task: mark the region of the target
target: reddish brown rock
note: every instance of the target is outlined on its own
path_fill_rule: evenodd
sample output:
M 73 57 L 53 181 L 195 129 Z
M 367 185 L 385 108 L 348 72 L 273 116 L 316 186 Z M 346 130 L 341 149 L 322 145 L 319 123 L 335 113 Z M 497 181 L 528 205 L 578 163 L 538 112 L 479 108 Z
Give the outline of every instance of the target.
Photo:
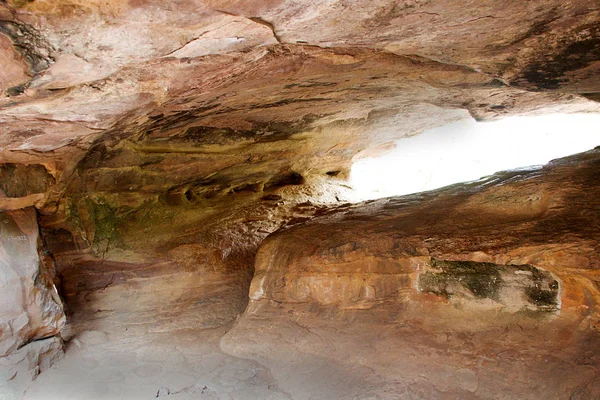
M 323 0 L 306 6 L 283 0 L 258 4 L 251 1 L 219 2 L 204 1 L 152 2 L 80 2 L 39 0 L 34 2 L 9 2 L 1 6 L 3 33 L 28 64 L 27 73 L 32 77 L 0 102 L 0 119 L 7 134 L 1 131 L 3 157 L 38 162 L 43 153 L 29 158 L 22 154 L 32 151 L 47 153 L 66 146 L 83 150 L 89 149 L 89 137 L 111 128 L 136 135 L 147 129 L 170 134 L 196 126 L 253 131 L 280 124 L 322 129 L 335 136 L 331 122 L 351 121 L 359 125 L 369 143 L 358 142 L 359 149 L 430 127 L 438 116 L 440 123 L 457 117 L 447 109 L 463 108 L 481 119 L 535 110 L 555 104 L 571 104 L 563 110 L 589 110 L 595 108 L 565 93 L 582 94 L 592 99 L 598 90 L 597 73 L 598 9 L 590 0 L 570 2 L 549 1 L 448 4 L 440 1 L 332 3 Z M 384 128 L 402 123 L 407 128 L 401 133 L 392 133 Z M 513 86 L 553 94 L 531 94 Z M 340 146 L 352 148 L 354 144 L 339 138 Z M 421 110 L 433 104 L 445 110 Z M 68 176 L 70 169 L 64 166 L 59 170 Z M 47 154 L 51 160 L 61 156 Z M 80 154 L 69 161 L 76 163 Z
M 258 251 L 247 311 L 220 343 L 223 349 L 236 355 L 250 357 L 272 368 L 285 390 L 316 398 L 340 397 L 349 398 L 505 398 L 593 398 L 599 395 L 600 359 L 600 291 L 598 221 L 600 207 L 597 183 L 600 152 L 596 150 L 556 161 L 541 169 L 502 173 L 475 183 L 457 185 L 431 192 L 370 202 L 340 210 L 268 236 Z M 307 366 L 302 376 L 297 375 L 298 365 Z
M 0 87 L 7 88 L 15 86 L 26 81 L 28 77 L 26 73 L 27 69 L 27 65 L 14 48 L 11 41 L 7 36 L 0 34 L 0 62 L 3 67 L 0 73 Z
M 56 261 L 56 277 L 44 277 L 45 290 L 26 307 L 55 304 L 54 320 L 37 317 L 1 337 L 10 349 L 61 329 L 60 301 L 51 302 L 51 282 L 56 281 L 71 323 L 65 333 L 76 336 L 85 330 L 117 332 L 134 327 L 152 332 L 224 326 L 244 312 L 250 290 L 251 307 L 224 346 L 243 355 L 252 354 L 252 331 L 265 333 L 265 344 L 275 343 L 281 327 L 289 354 L 313 353 L 300 361 L 317 384 L 294 377 L 286 380 L 286 389 L 305 398 L 490 397 L 505 392 L 519 398 L 507 382 L 519 374 L 548 383 L 542 366 L 566 370 L 565 363 L 551 357 L 554 350 L 571 363 L 563 389 L 549 383 L 529 391 L 531 398 L 544 398 L 555 389 L 562 397 L 595 395 L 596 358 L 581 349 L 595 349 L 597 287 L 595 230 L 597 200 L 580 189 L 595 190 L 583 174 L 596 156 L 547 168 L 539 178 L 489 183 L 417 197 L 371 203 L 274 235 L 264 243 L 254 272 L 254 256 L 264 237 L 285 226 L 303 223 L 350 199 L 346 178 L 355 159 L 387 150 L 395 140 L 465 118 L 488 120 L 512 115 L 560 112 L 599 112 L 599 7 L 591 0 L 557 0 L 465 2 L 425 1 L 214 1 L 210 0 L 154 1 L 7 0 L 0 5 L 0 208 L 8 215 L 35 215 L 25 207 L 37 208 L 45 261 Z M 340 331 L 338 352 L 326 318 L 366 315 L 364 329 Z M 393 357 L 370 361 L 369 348 L 398 350 L 404 359 L 418 358 L 403 369 Z M 418 350 L 460 353 L 461 357 L 419 360 Z M 343 379 L 327 387 L 327 367 L 336 364 Z M 543 336 L 553 338 L 553 346 L 517 347 Z M 515 375 L 503 375 L 496 389 L 488 383 L 504 368 L 514 367 Z M 543 317 L 540 327 L 523 312 L 557 318 L 554 326 Z M 277 372 L 294 374 L 295 363 L 283 367 L 271 360 Z M 25 305 L 9 301 L 15 322 Z M 486 347 L 486 341 L 509 351 L 498 356 Z M 409 378 L 399 388 L 391 383 L 398 374 Z M 32 255 L 28 268 L 37 272 L 39 260 Z M 305 347 L 317 337 L 325 347 Z M 382 329 L 381 348 L 372 330 Z M 403 332 L 402 317 L 414 324 Z M 400 335 L 410 346 L 403 346 L 393 336 Z M 297 312 L 309 321 L 293 320 Z M 431 386 L 419 379 L 437 380 Z M 431 311 L 431 322 L 421 318 Z
M 300 226 L 282 230 L 266 239 L 259 252 L 250 297 L 254 300 L 266 299 L 281 302 L 311 303 L 341 307 L 363 303 L 372 306 L 389 302 L 401 302 L 424 291 L 471 299 L 486 298 L 502 304 L 498 291 L 492 296 L 482 296 L 465 286 L 471 276 L 477 275 L 482 279 L 510 283 L 507 274 L 536 277 L 534 286 L 541 290 L 552 284 L 550 275 L 544 275 L 534 268 L 552 272 L 561 281 L 566 279 L 589 280 L 585 287 L 589 300 L 598 299 L 597 283 L 598 267 L 596 231 L 599 206 L 595 181 L 597 177 L 598 149 L 587 153 L 555 161 L 540 170 L 507 172 L 470 184 L 461 184 L 431 192 L 371 202 L 339 211 Z M 576 307 L 567 299 L 582 288 L 571 288 L 569 283 L 563 283 L 561 290 L 564 301 L 562 309 L 573 311 Z M 521 271 L 508 271 L 509 265 L 522 266 Z M 457 261 L 456 266 L 439 260 Z M 490 270 L 493 275 L 485 277 L 484 270 Z M 460 291 L 455 284 L 464 280 Z M 598 312 L 594 306 L 588 311 L 594 314 Z M 428 277 L 429 285 L 423 282 L 423 276 Z

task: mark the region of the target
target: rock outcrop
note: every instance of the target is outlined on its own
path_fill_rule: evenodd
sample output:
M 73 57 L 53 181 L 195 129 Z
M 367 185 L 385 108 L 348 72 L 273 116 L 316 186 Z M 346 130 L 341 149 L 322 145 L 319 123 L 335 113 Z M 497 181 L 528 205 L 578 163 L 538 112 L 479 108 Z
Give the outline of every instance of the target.
M 552 291 L 554 297 L 560 291 L 563 299 L 562 310 L 581 306 L 582 287 L 569 288 L 570 276 L 575 274 L 590 281 L 585 286 L 588 300 L 594 302 L 585 306 L 590 312 L 596 312 L 598 255 L 597 226 L 599 208 L 597 182 L 600 153 L 597 149 L 587 153 L 553 161 L 544 168 L 501 173 L 470 184 L 460 184 L 431 192 L 369 202 L 339 210 L 296 227 L 281 230 L 264 241 L 257 255 L 256 270 L 250 294 L 251 299 L 331 305 L 341 308 L 364 301 L 367 308 L 385 302 L 403 302 L 406 292 L 427 292 L 451 298 L 455 295 L 465 299 L 488 299 L 507 307 L 501 299 L 502 283 L 522 287 L 525 297 L 531 284 L 541 290 Z M 527 276 L 531 283 L 513 282 L 503 274 Z M 479 283 L 488 282 L 477 292 L 477 285 L 470 286 L 468 281 L 476 276 Z M 563 282 L 560 290 L 553 279 Z M 555 279 L 543 271 L 555 274 Z M 513 264 L 514 270 L 506 269 Z
M 594 197 L 577 192 L 590 180 L 570 181 L 561 169 L 583 172 L 596 156 L 580 159 L 582 167 L 558 164 L 543 172 L 539 187 L 527 184 L 535 179 L 445 191 L 438 200 L 425 195 L 348 209 L 348 223 L 334 226 L 357 238 L 314 234 L 314 224 L 273 235 L 263 244 L 255 274 L 254 255 L 265 237 L 283 227 L 300 224 L 352 200 L 352 189 L 346 185 L 350 167 L 357 159 L 387 151 L 395 140 L 462 119 L 490 120 L 513 115 L 559 112 L 600 112 L 600 10 L 593 0 L 472 1 L 451 3 L 439 0 L 319 1 L 107 0 L 3 0 L 0 7 L 0 209 L 15 234 L 2 231 L 2 275 L 20 277 L 22 295 L 7 279 L 7 328 L 1 331 L 2 345 L 15 356 L 5 361 L 37 358 L 26 354 L 56 354 L 63 317 L 60 295 L 70 322 L 66 336 L 90 329 L 136 326 L 158 331 L 224 326 L 242 315 L 251 297 L 250 315 L 263 304 L 326 309 L 333 314 L 376 311 L 385 305 L 403 308 L 415 295 L 419 303 L 503 311 L 503 318 L 516 318 L 523 308 L 536 315 L 562 315 L 579 307 L 595 311 L 595 242 L 589 235 L 598 219 Z M 312 245 L 333 251 L 300 258 Z M 469 371 L 457 373 L 468 389 L 475 385 Z M 353 226 L 364 218 L 375 232 L 354 230 Z M 305 230 L 314 241 L 284 239 Z M 413 217 L 382 218 L 398 209 Z M 384 235 L 380 232 L 402 230 L 404 237 Z M 287 254 L 298 255 L 299 260 L 279 260 Z M 411 201 L 428 211 L 412 211 Z M 562 206 L 567 214 L 552 219 Z M 312 269 L 322 263 L 331 270 Z
M 289 382 L 283 389 L 296 393 L 302 385 L 310 385 L 304 392 L 310 398 L 328 398 L 320 390 L 345 398 L 594 398 L 600 395 L 600 267 L 598 234 L 600 150 L 554 161 L 543 168 L 502 173 L 471 184 L 462 184 L 422 194 L 386 199 L 340 209 L 305 223 L 278 231 L 265 240 L 258 251 L 249 307 L 233 329 L 222 339 L 221 348 L 238 356 L 250 357 L 270 367 L 280 382 Z M 299 376 L 296 370 L 305 363 L 311 367 Z
M 65 323 L 65 318 L 61 301 L 54 284 L 54 269 L 53 260 L 48 256 L 39 236 L 36 211 L 32 208 L 0 213 L 0 344 L 0 365 L 2 365 L 2 382 L 7 382 L 7 387 L 2 386 L 2 399 L 19 398 L 22 391 L 41 371 L 48 368 L 62 353 L 62 341 L 59 334 Z

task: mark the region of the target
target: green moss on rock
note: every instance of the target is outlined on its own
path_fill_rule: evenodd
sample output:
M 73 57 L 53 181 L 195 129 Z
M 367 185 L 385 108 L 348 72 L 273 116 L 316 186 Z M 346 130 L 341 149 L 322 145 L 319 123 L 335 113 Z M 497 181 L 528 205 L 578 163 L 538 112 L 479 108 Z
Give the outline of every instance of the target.
M 116 209 L 108 204 L 105 199 L 101 198 L 93 200 L 88 198 L 85 202 L 92 221 L 94 225 L 94 236 L 92 242 L 92 249 L 97 256 L 104 255 L 111 247 L 122 247 L 121 238 L 118 227 L 120 220 Z
M 432 275 L 439 275 L 436 279 L 438 287 L 443 287 L 441 293 L 453 293 L 452 287 L 456 288 L 461 286 L 467 289 L 474 297 L 481 298 L 490 298 L 496 300 L 498 299 L 498 292 L 502 282 L 500 274 L 504 267 L 496 264 L 467 261 L 443 261 L 432 259 L 432 267 L 440 269 L 441 273 L 429 273 Z M 432 276 L 425 279 L 425 284 L 433 281 Z M 431 291 L 425 286 L 423 286 L 424 291 Z
M 548 272 L 531 265 L 501 265 L 490 263 L 467 261 L 446 261 L 431 259 L 431 266 L 433 270 L 427 271 L 420 275 L 418 285 L 421 291 L 435 294 L 449 298 L 456 296 L 475 299 L 490 299 L 496 302 L 512 308 L 547 311 L 553 311 L 559 309 L 559 282 Z

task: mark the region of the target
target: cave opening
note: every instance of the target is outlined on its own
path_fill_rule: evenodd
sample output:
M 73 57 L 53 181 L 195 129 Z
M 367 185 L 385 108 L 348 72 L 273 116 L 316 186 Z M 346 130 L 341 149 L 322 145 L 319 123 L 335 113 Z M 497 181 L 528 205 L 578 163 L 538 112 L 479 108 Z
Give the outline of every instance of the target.
M 536 168 L 552 160 L 592 149 L 600 144 L 600 114 L 551 114 L 531 116 L 517 116 L 489 122 L 478 122 L 473 119 L 466 119 L 435 128 L 418 135 L 397 140 L 393 149 L 378 157 L 361 158 L 351 166 L 350 181 L 359 201 L 423 192 L 462 182 L 474 181 L 504 170 Z
M 191 400 L 600 399 L 600 12 L 597 0 L 459 1 L 134 0 L 0 0 L 0 400 L 96 399 Z

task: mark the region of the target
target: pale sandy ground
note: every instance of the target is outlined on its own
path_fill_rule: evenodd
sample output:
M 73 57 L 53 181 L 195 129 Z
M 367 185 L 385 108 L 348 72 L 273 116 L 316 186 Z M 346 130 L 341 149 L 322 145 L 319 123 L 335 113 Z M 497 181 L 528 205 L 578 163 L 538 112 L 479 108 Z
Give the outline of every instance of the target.
M 147 329 L 128 327 L 107 332 L 99 331 L 84 331 L 69 342 L 65 357 L 47 371 L 38 377 L 24 395 L 23 400 L 141 399 L 159 398 L 179 400 L 192 399 L 249 399 L 283 400 L 292 398 L 280 390 L 268 369 L 256 362 L 224 354 L 219 348 L 219 340 L 228 327 L 193 331 L 181 331 L 165 333 L 151 333 Z
M 538 400 L 543 399 L 587 400 L 600 399 L 600 334 L 587 325 L 588 320 L 574 315 L 534 314 L 507 314 L 488 311 L 473 313 L 447 307 L 411 310 L 316 313 L 307 305 L 286 306 L 257 303 L 233 324 L 219 328 L 174 330 L 157 324 L 109 324 L 105 321 L 69 330 L 75 332 L 68 343 L 65 357 L 38 377 L 24 395 L 23 400 L 149 399 L 272 400 L 392 400 L 398 399 L 457 400 L 500 399 Z

